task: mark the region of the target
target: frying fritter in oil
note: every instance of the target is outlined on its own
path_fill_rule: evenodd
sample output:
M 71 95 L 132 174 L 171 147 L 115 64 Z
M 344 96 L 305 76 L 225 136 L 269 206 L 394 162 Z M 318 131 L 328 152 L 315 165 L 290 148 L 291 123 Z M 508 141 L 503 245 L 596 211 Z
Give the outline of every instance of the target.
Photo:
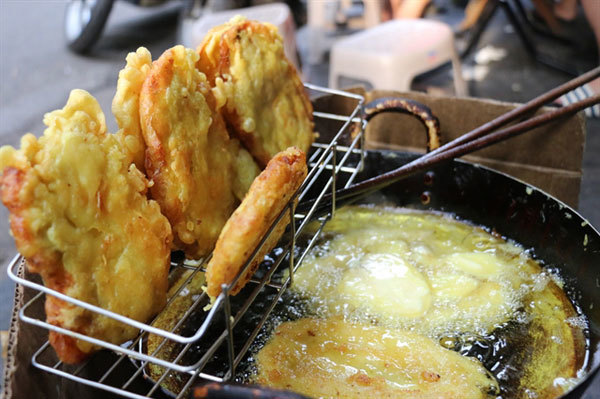
M 96 100 L 86 91 L 73 90 L 64 109 L 45 114 L 44 122 L 48 127 L 40 139 L 28 134 L 22 138 L 20 151 L 8 146 L 0 148 L 0 184 L 2 200 L 9 210 L 11 228 L 18 250 L 26 258 L 28 270 L 41 275 L 46 286 L 72 297 L 140 321 L 147 321 L 165 305 L 172 234 L 168 221 L 161 213 L 157 203 L 146 198 L 148 182 L 133 164 L 129 154 L 121 149 L 119 138 L 106 132 L 105 118 Z M 135 337 L 137 329 L 47 295 L 45 306 L 48 323 L 118 344 Z M 78 363 L 95 349 L 92 345 L 51 331 L 48 338 L 61 360 L 67 363 Z
M 151 326 L 167 331 L 179 331 L 178 326 L 184 316 L 194 305 L 198 298 L 202 294 L 205 283 L 204 273 L 198 271 L 194 276 L 190 277 L 193 271 L 189 269 L 174 268 L 169 276 L 172 283 L 168 293 L 168 298 L 174 298 L 153 321 Z M 175 362 L 184 345 L 154 334 L 148 334 L 146 346 L 146 353 L 166 361 Z M 165 367 L 152 363 L 147 364 L 147 373 L 154 381 L 158 381 L 166 371 L 167 377 L 162 379 L 161 386 L 172 392 L 180 392 L 183 388 L 187 379 L 179 373 L 170 373 Z M 183 290 L 179 291 L 183 285 Z
M 116 93 L 112 103 L 112 111 L 115 117 L 120 130 L 119 138 L 123 138 L 122 147 L 130 153 L 137 167 L 140 171 L 144 171 L 144 155 L 145 147 L 140 122 L 139 103 L 140 93 L 145 79 L 151 67 L 152 61 L 150 52 L 145 47 L 139 47 L 136 52 L 129 53 L 126 58 L 126 66 L 119 73 Z
M 170 221 L 174 234 L 174 248 L 184 250 L 189 258 L 198 258 L 206 255 L 212 250 L 222 228 L 253 179 L 260 172 L 251 158 L 241 147 L 237 141 L 230 139 L 223 120 L 214 110 L 214 102 L 207 79 L 196 67 L 198 54 L 181 46 L 177 46 L 166 51 L 152 66 L 144 82 L 141 92 L 139 105 L 142 131 L 146 146 L 146 173 L 153 183 L 151 190 L 152 197 L 158 201 L 163 212 Z
M 222 284 L 232 282 L 277 217 L 302 183 L 307 174 L 306 157 L 303 151 L 293 147 L 278 154 L 270 161 L 265 169 L 255 180 L 243 201 L 227 222 L 220 235 L 206 270 L 207 292 L 213 298 L 220 294 Z M 231 291 L 233 295 L 238 293 L 251 277 L 265 255 L 273 249 L 282 235 L 290 219 L 284 216 L 269 236 L 262 248 L 255 257 L 251 265 Z
M 229 22 L 210 31 L 198 49 L 200 56 L 199 68 L 206 74 L 212 86 L 217 100 L 217 108 L 221 110 L 228 124 L 233 127 L 234 132 L 261 166 L 265 166 L 275 154 L 291 146 L 296 146 L 306 153 L 314 139 L 312 117 L 312 106 L 305 92 L 301 81 L 293 65 L 285 58 L 282 40 L 275 26 L 247 20 L 241 17 L 236 17 Z
M 255 356 L 258 371 L 254 382 L 276 388 L 292 390 L 311 397 L 328 398 L 482 398 L 495 398 L 499 392 L 498 384 L 486 374 L 486 370 L 476 359 L 464 357 L 457 353 L 441 347 L 433 340 L 409 331 L 390 330 L 380 327 L 349 323 L 339 319 L 320 320 L 307 318 L 281 324 L 263 349 Z

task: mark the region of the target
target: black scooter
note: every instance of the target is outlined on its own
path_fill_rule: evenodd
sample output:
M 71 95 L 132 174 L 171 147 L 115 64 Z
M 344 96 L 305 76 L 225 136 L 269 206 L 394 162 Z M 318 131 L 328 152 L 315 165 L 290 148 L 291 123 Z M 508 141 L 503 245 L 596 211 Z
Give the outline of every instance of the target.
M 115 0 L 70 0 L 66 7 L 64 22 L 65 36 L 68 48 L 77 53 L 82 54 L 90 50 L 99 38 L 105 25 L 112 8 Z M 158 6 L 170 0 L 124 0 L 130 3 L 143 7 Z M 195 3 L 198 1 L 192 0 L 182 0 L 188 9 L 187 3 Z M 205 3 L 206 0 L 203 1 L 197 3 Z
M 67 45 L 73 52 L 83 54 L 90 50 L 99 38 L 105 25 L 115 0 L 71 0 L 66 7 L 64 26 Z M 203 12 L 215 12 L 230 9 L 247 7 L 259 2 L 264 4 L 265 0 L 258 1 L 252 0 L 178 0 L 181 4 L 180 23 L 199 18 Z M 305 18 L 305 11 L 301 0 L 279 0 L 288 4 L 292 10 L 297 26 L 300 26 Z M 143 7 L 158 6 L 171 0 L 121 0 Z

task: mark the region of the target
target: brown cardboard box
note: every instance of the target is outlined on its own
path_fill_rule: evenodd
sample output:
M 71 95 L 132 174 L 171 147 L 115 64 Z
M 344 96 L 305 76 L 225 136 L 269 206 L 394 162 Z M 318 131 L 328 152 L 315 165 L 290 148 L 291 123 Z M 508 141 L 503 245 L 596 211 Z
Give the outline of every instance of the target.
M 577 209 L 582 172 L 582 162 L 585 140 L 585 117 L 580 114 L 542 126 L 518 137 L 502 142 L 464 157 L 465 160 L 481 164 L 513 176 L 541 189 Z M 488 100 L 435 96 L 414 92 L 402 93 L 387 91 L 371 91 L 364 94 L 367 103 L 377 98 L 392 96 L 403 97 L 418 101 L 428 106 L 440 121 L 443 144 L 515 108 L 518 105 Z M 426 137 L 423 125 L 413 117 L 403 114 L 384 113 L 377 116 L 368 123 L 366 134 L 366 148 L 389 149 L 418 152 L 424 152 Z M 347 112 L 351 105 L 340 103 L 339 98 L 333 99 L 317 99 L 316 109 L 337 108 L 341 113 Z M 537 113 L 549 112 L 551 108 L 544 108 Z
M 582 171 L 582 159 L 585 140 L 585 121 L 582 115 L 577 115 L 537 129 L 519 137 L 469 155 L 465 159 L 482 164 L 517 177 L 548 192 L 573 207 L 577 207 Z M 7 398 L 31 398 L 35 397 L 88 399 L 114 397 L 109 393 L 74 383 L 44 372 L 32 366 L 30 360 L 33 354 L 47 338 L 47 331 L 17 321 L 15 317 L 12 324 L 5 373 L 3 396 Z M 516 105 L 487 100 L 434 97 L 419 93 L 400 93 L 376 91 L 364 93 L 367 101 L 386 96 L 403 96 L 426 104 L 441 121 L 442 142 L 446 142 L 514 108 Z M 425 145 L 424 127 L 411 116 L 395 114 L 383 114 L 374 118 L 367 127 L 366 143 L 369 148 L 383 148 L 423 152 Z M 355 101 L 337 96 L 327 96 L 315 100 L 315 110 L 324 111 L 346 115 L 355 107 Z M 341 124 L 337 121 L 318 124 L 322 142 L 327 140 L 328 133 L 337 131 Z M 15 305 L 15 316 L 22 305 L 33 295 L 31 290 L 18 287 Z M 32 316 L 43 316 L 42 306 L 31 308 Z M 95 356 L 94 363 L 103 363 L 102 356 Z M 105 364 L 98 364 L 98 370 L 102 371 L 108 368 Z M 538 112 L 548 112 L 547 108 Z

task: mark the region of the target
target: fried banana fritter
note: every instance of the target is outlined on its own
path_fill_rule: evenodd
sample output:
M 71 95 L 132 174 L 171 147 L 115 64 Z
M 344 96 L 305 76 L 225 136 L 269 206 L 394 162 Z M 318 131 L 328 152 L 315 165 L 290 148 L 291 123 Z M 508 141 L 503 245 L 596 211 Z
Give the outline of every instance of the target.
M 150 52 L 145 47 L 139 47 L 136 52 L 129 53 L 126 58 L 126 66 L 119 72 L 119 76 L 116 93 L 112 103 L 112 111 L 115 117 L 120 130 L 119 137 L 123 139 L 122 145 L 131 155 L 138 169 L 143 172 L 144 170 L 144 157 L 145 147 L 140 123 L 139 102 L 141 89 L 151 67 L 152 61 Z
M 148 181 L 136 168 L 127 152 L 122 150 L 118 137 L 107 133 L 104 116 L 96 100 L 86 91 L 73 90 L 64 109 L 45 114 L 44 122 L 48 127 L 40 139 L 28 134 L 22 138 L 20 151 L 8 146 L 0 148 L 0 176 L 1 199 L 9 210 L 11 228 L 18 250 L 25 257 L 29 271 L 41 274 L 46 286 L 72 297 L 140 321 L 146 321 L 164 307 L 168 286 L 167 277 L 172 236 L 168 220 L 161 214 L 159 204 L 146 198 Z M 45 305 L 47 321 L 51 324 L 117 344 L 127 341 L 137 335 L 137 329 L 47 295 Z M 67 363 L 78 363 L 95 349 L 92 344 L 50 331 L 49 339 L 60 359 Z
M 206 270 L 207 292 L 213 299 L 220 294 L 222 284 L 232 282 L 277 217 L 300 186 L 307 174 L 306 157 L 303 151 L 293 147 L 276 155 L 268 164 L 266 168 L 255 180 L 243 201 L 228 220 L 219 237 L 211 259 Z M 289 219 L 284 217 L 276 226 L 246 272 L 232 289 L 231 294 L 235 295 L 243 288 L 267 253 L 271 251 L 278 242 L 288 223 Z
M 296 146 L 306 153 L 314 140 L 312 117 L 312 106 L 305 92 L 301 81 L 293 65 L 285 58 L 282 40 L 275 26 L 247 20 L 241 17 L 236 17 L 229 22 L 210 31 L 198 49 L 200 56 L 199 68 L 206 74 L 213 87 L 218 107 L 222 112 L 228 124 L 232 126 L 234 132 L 261 166 L 265 166 L 275 154 L 291 146 Z
M 281 324 L 275 331 L 271 339 L 255 357 L 258 371 L 255 382 L 277 388 L 292 390 L 311 397 L 329 398 L 495 398 L 499 390 L 497 383 L 487 373 L 483 366 L 476 359 L 464 357 L 457 353 L 443 348 L 431 339 L 409 331 L 389 330 L 381 327 L 349 323 L 337 318 L 321 320 L 307 318 Z
M 140 108 L 141 126 L 146 146 L 146 173 L 153 183 L 151 190 L 152 197 L 157 200 L 172 226 L 174 234 L 174 248 L 184 250 L 189 258 L 197 258 L 207 255 L 212 250 L 222 228 L 259 170 L 251 158 L 240 145 L 238 141 L 230 138 L 222 118 L 215 110 L 214 100 L 206 76 L 197 69 L 198 54 L 181 46 L 177 46 L 166 51 L 152 66 L 144 82 L 140 96 Z

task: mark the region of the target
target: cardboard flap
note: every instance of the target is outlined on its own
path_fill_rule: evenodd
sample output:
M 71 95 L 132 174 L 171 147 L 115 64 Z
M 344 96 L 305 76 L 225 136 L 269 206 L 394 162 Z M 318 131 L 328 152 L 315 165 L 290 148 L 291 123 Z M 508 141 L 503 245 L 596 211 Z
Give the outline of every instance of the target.
M 576 208 L 578 203 L 582 171 L 582 163 L 585 140 L 585 119 L 582 113 L 555 121 L 505 141 L 475 152 L 463 158 L 468 161 L 478 163 L 513 176 L 541 189 Z M 440 121 L 443 144 L 517 107 L 519 105 L 488 100 L 434 96 L 415 92 L 370 91 L 366 95 L 366 101 L 389 96 L 403 97 L 418 101 L 428 106 Z M 366 143 L 368 148 L 382 148 L 424 152 L 425 138 L 424 128 L 416 119 L 404 114 L 385 113 L 373 118 L 367 126 Z M 548 112 L 553 109 L 546 107 L 537 111 L 535 115 Z

